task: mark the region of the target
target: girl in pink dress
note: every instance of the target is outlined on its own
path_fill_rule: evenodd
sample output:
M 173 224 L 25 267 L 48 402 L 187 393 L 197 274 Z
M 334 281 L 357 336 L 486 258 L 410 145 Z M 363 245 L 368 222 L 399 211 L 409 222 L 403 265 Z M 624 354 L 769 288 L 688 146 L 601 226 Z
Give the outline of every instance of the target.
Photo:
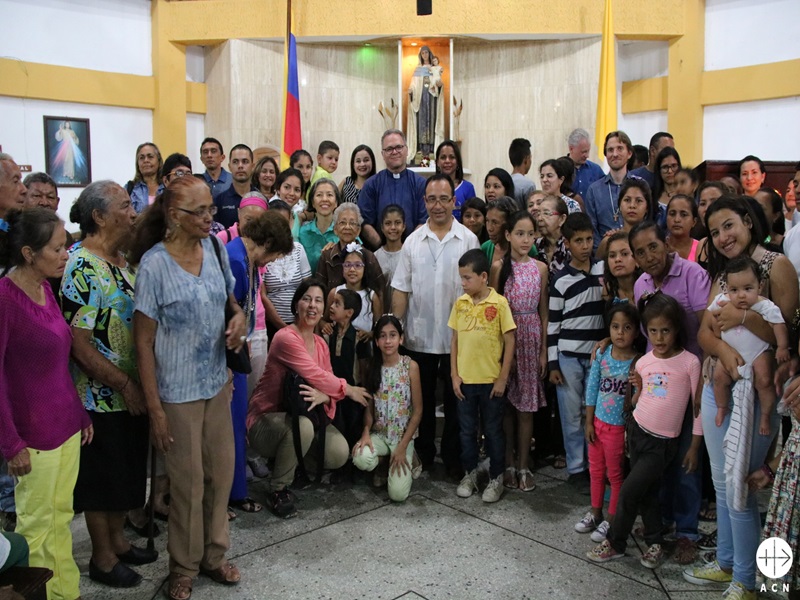
M 536 237 L 533 219 L 527 211 L 520 211 L 511 216 L 505 235 L 511 251 L 493 265 L 491 283 L 496 290 L 508 300 L 517 327 L 516 364 L 509 380 L 507 394 L 509 405 L 504 421 L 506 440 L 506 468 L 504 478 L 504 487 L 531 491 L 536 487 L 528 464 L 533 427 L 533 414 L 546 405 L 542 380 L 547 368 L 546 344 L 544 337 L 547 329 L 548 299 L 548 266 L 528 256 Z

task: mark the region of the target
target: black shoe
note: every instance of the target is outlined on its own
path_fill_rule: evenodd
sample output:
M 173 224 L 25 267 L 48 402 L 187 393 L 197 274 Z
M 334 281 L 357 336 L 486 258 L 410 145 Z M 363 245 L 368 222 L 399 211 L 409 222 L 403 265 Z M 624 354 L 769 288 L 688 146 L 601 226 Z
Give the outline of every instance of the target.
M 14 532 L 16 527 L 17 521 L 17 516 L 16 512 L 7 512 L 2 514 L 4 515 L 4 519 L 3 530 L 10 533 Z
M 137 547 L 132 544 L 127 552 L 121 554 L 117 554 L 118 559 L 126 564 L 137 565 L 142 565 L 151 563 L 156 561 L 158 557 L 158 552 L 154 550 L 145 549 Z
M 136 525 L 126 516 L 125 526 L 135 532 L 142 537 L 149 537 L 149 524 L 147 523 L 141 527 Z M 155 522 L 153 525 L 153 536 L 156 537 L 160 535 L 161 531 L 158 526 Z
M 89 577 L 94 581 L 116 588 L 128 588 L 137 586 L 142 580 L 141 576 L 121 562 L 116 563 L 110 572 L 101 571 L 90 559 L 89 568 Z
M 292 518 L 297 515 L 297 510 L 294 504 L 293 496 L 288 490 L 284 489 L 275 492 L 271 492 L 268 496 L 268 504 L 271 511 L 277 516 L 284 519 Z

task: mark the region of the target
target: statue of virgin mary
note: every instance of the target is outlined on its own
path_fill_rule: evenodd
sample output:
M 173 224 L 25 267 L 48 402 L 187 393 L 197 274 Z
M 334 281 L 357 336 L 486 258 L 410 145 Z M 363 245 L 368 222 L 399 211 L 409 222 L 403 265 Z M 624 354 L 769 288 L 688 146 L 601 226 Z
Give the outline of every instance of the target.
M 408 92 L 409 96 L 409 103 L 407 133 L 408 147 L 412 157 L 419 152 L 424 156 L 432 156 L 436 147 L 444 138 L 444 98 L 439 98 L 443 88 L 442 73 L 442 67 L 438 67 L 438 61 L 431 52 L 428 46 L 423 46 L 419 53 L 419 63 L 412 76 Z

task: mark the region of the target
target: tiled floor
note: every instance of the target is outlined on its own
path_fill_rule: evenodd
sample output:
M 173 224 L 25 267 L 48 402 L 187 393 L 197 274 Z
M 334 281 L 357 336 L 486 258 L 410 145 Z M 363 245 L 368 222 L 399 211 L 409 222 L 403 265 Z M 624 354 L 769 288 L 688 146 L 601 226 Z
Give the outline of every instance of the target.
M 298 517 L 284 522 L 265 510 L 258 514 L 241 513 L 231 524 L 232 546 L 229 555 L 242 571 L 242 583 L 230 589 L 200 576 L 194 583 L 194 600 L 245 599 L 445 599 L 525 598 L 554 600 L 583 598 L 704 600 L 721 598 L 722 588 L 711 590 L 686 583 L 681 576 L 681 567 L 669 559 L 653 572 L 639 565 L 640 547 L 633 541 L 627 558 L 600 566 L 585 559 L 585 552 L 593 546 L 588 536 L 575 533 L 572 526 L 588 508 L 588 497 L 580 495 L 564 482 L 565 472 L 545 468 L 536 472 L 537 489 L 529 493 L 507 492 L 498 504 L 484 505 L 479 494 L 465 500 L 455 496 L 455 484 L 445 481 L 436 469 L 415 481 L 411 497 L 402 505 L 391 504 L 385 490 L 374 490 L 363 482 L 352 486 L 324 487 L 299 492 Z M 83 600 L 114 598 L 141 600 L 162 597 L 167 570 L 166 537 L 163 533 L 156 541 L 161 556 L 157 562 L 137 569 L 146 578 L 137 589 L 119 591 L 93 583 L 86 574 L 91 548 L 82 519 L 77 518 L 74 525 L 76 557 L 83 574 L 81 586 Z M 256 500 L 263 497 L 265 483 L 256 481 L 250 488 Z

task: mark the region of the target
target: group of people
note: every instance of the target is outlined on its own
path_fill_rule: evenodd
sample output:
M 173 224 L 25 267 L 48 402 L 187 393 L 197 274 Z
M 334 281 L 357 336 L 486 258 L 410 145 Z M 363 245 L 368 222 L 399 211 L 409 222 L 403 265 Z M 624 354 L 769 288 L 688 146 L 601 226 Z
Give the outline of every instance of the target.
M 535 490 L 532 444 L 567 472 L 569 484 L 590 495 L 591 509 L 574 528 L 599 544 L 586 554 L 597 563 L 622 558 L 638 513 L 647 547 L 640 563 L 654 569 L 663 561 L 664 531 L 673 530 L 676 560 L 689 565 L 700 548 L 716 549 L 714 560 L 683 572 L 690 583 L 728 583 L 727 598 L 755 598 L 755 555 L 762 531 L 754 489 L 774 485 L 764 535 L 783 537 L 798 551 L 800 512 L 796 493 L 800 455 L 800 388 L 797 328 L 800 228 L 787 230 L 781 196 L 763 186 L 764 164 L 750 155 L 740 163 L 742 190 L 730 189 L 736 182 L 702 182 L 682 166 L 671 135 L 661 132 L 652 137 L 646 165 L 633 169 L 634 147 L 624 131 L 610 132 L 603 148 L 610 172 L 589 161 L 589 133 L 578 128 L 568 136 L 568 154 L 540 164 L 540 191 L 527 176 L 532 164 L 530 141 L 516 138 L 508 148 L 512 171 L 495 168 L 486 175 L 482 200 L 465 176 L 458 144 L 446 139 L 435 150 L 436 174 L 424 179 L 407 168 L 408 148 L 402 131 L 388 129 L 381 138 L 382 171 L 368 146 L 352 151 L 349 175 L 337 186 L 338 145 L 323 140 L 316 156 L 299 149 L 286 170 L 242 144 L 230 148 L 227 171 L 222 143 L 210 137 L 199 148 L 206 171 L 195 176 L 185 154 L 162 155 L 152 142 L 137 147 L 135 177 L 125 186 L 98 180 L 84 189 L 69 212 L 81 233 L 75 241 L 57 216 L 58 190 L 46 173 L 22 177 L 11 156 L 0 154 L 0 343 L 4 359 L 0 389 L 0 450 L 14 479 L 17 533 L 0 536 L 0 562 L 53 568 L 48 597 L 72 600 L 80 596 L 69 527 L 74 511 L 84 511 L 92 544 L 89 577 L 112 587 L 131 587 L 142 581 L 134 566 L 156 561 L 156 552 L 129 543 L 125 526 L 141 532 L 150 451 L 154 509 L 168 522 L 169 598 L 187 600 L 198 573 L 226 586 L 238 584 L 241 573 L 227 558 L 230 518 L 264 508 L 248 494 L 248 470 L 268 476 L 266 506 L 280 518 L 297 515 L 297 493 L 312 481 L 346 481 L 362 470 L 396 502 L 404 502 L 421 471 L 432 469 L 438 453 L 458 496 L 499 502 L 505 490 Z M 717 533 L 701 540 L 697 520 L 716 501 Z M 703 465 L 709 468 L 714 491 L 703 498 Z M 444 426 L 437 452 L 437 404 L 443 404 Z M 795 566 L 787 576 L 797 598 L 800 574 Z M 561 427 L 548 428 L 553 414 Z

